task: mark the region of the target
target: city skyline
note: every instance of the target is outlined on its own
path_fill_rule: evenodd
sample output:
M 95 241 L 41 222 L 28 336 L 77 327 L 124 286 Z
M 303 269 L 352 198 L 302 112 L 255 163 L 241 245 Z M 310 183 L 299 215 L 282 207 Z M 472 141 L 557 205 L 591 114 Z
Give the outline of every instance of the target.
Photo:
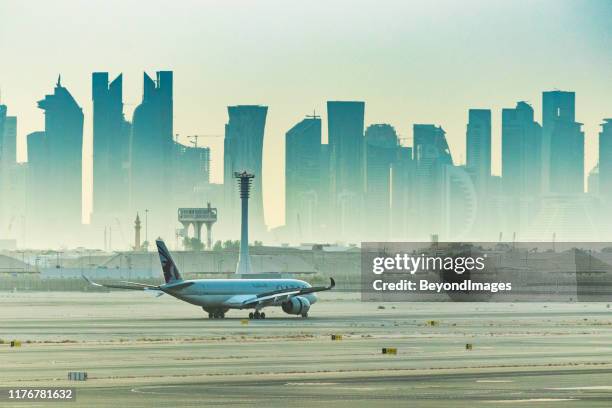
M 286 133 L 285 172 L 287 214 L 283 228 L 272 228 L 269 234 L 264 227 L 261 177 L 254 177 L 253 236 L 275 242 L 377 239 L 382 240 L 434 235 L 453 240 L 512 231 L 512 235 L 539 237 L 559 231 L 566 237 L 590 237 L 607 232 L 593 223 L 611 203 L 608 190 L 610 176 L 609 119 L 605 119 L 600 134 L 599 166 L 588 173 L 588 194 L 584 195 L 584 135 L 581 123 L 576 122 L 576 94 L 571 91 L 542 91 L 543 112 L 540 126 L 526 101 L 502 110 L 502 177 L 491 174 L 491 110 L 469 108 L 466 130 L 467 164 L 456 163 L 443 128 L 434 124 L 413 124 L 414 143 L 411 147 L 402 146 L 394 127 L 386 123 L 364 126 L 364 101 L 327 101 L 329 144 L 321 143 L 321 117 L 310 114 Z M 236 232 L 236 199 L 233 183 L 210 184 L 210 148 L 197 145 L 198 136 L 192 136 L 192 148 L 176 143 L 173 128 L 173 71 L 158 71 L 154 79 L 144 73 L 142 102 L 135 111 L 132 124 L 123 117 L 122 75 L 109 83 L 108 72 L 92 72 L 92 95 L 96 108 L 94 114 L 94 200 L 109 204 L 94 207 L 94 229 L 104 227 L 104 248 L 111 248 L 111 233 L 115 222 L 124 240 L 123 228 L 134 212 L 145 212 L 145 240 L 150 210 L 157 215 L 151 220 L 155 234 L 189 237 L 193 234 L 187 226 L 180 233 L 176 228 L 176 209 L 214 202 L 221 208 L 221 236 L 230 237 Z M 0 223 L 10 226 L 19 217 L 20 228 L 36 236 L 39 244 L 47 239 L 45 231 L 57 231 L 59 240 L 72 239 L 79 230 L 81 210 L 83 111 L 68 89 L 62 85 L 59 76 L 53 93 L 37 103 L 45 113 L 45 129 L 28 135 L 29 162 L 22 166 L 15 161 L 16 117 L 7 117 L 7 105 L 0 105 L 0 159 L 2 203 L 7 211 L 0 212 Z M 267 107 L 258 105 L 229 106 L 224 142 L 225 181 L 244 168 L 261 175 Z
M 604 118 L 600 136 L 599 165 L 588 173 L 588 194 L 584 194 L 584 136 L 581 123 L 576 122 L 576 94 L 571 91 L 542 91 L 543 110 L 540 126 L 530 105 L 520 100 L 515 107 L 502 109 L 502 178 L 490 173 L 490 109 L 469 109 L 466 130 L 467 164 L 456 163 L 443 127 L 433 124 L 413 124 L 414 146 L 403 147 L 393 126 L 383 123 L 364 126 L 364 101 L 327 101 L 329 144 L 321 144 L 321 118 L 311 114 L 286 132 L 285 172 L 287 216 L 283 228 L 264 229 L 260 176 L 255 184 L 252 228 L 255 238 L 284 242 L 417 238 L 430 235 L 452 240 L 511 233 L 514 237 L 536 239 L 559 232 L 564 239 L 582 239 L 608 235 L 606 211 L 612 203 L 609 192 L 611 154 L 609 149 L 610 119 Z M 176 230 L 176 208 L 200 206 L 204 201 L 218 203 L 221 210 L 221 237 L 232 237 L 236 229 L 236 198 L 233 183 L 209 184 L 210 148 L 196 145 L 198 137 L 192 136 L 192 148 L 175 142 L 173 127 L 173 71 L 157 71 L 155 80 L 144 73 L 143 98 L 131 123 L 122 116 L 121 75 L 109 84 L 107 72 L 92 73 L 92 96 L 96 104 L 94 162 L 98 169 L 94 174 L 94 198 L 110 198 L 110 206 L 94 209 L 94 225 L 84 238 L 80 226 L 83 111 L 58 76 L 53 94 L 48 94 L 37 104 L 45 113 L 45 129 L 28 134 L 29 161 L 26 166 L 15 162 L 16 118 L 7 116 L 7 105 L 0 105 L 0 189 L 2 194 L 0 224 L 11 227 L 17 218 L 25 242 L 26 230 L 40 243 L 47 242 L 49 230 L 55 239 L 78 242 L 103 227 L 105 249 L 111 249 L 112 229 L 118 227 L 124 241 L 123 225 L 129 224 L 132 213 L 145 212 L 145 240 L 149 223 L 148 212 L 153 211 L 152 227 L 156 235 L 189 237 L 198 231 Z M 229 105 L 224 144 L 225 180 L 232 180 L 231 173 L 246 168 L 261 175 L 263 144 L 268 107 L 257 105 Z M 127 186 L 118 172 L 126 171 Z
M 43 128 L 43 116 L 33 103 L 46 93 L 59 72 L 85 114 L 85 209 L 91 188 L 91 164 L 87 161 L 91 150 L 92 116 L 89 74 L 98 71 L 109 71 L 112 78 L 123 72 L 126 118 L 130 119 L 143 90 L 139 83 L 143 71 L 154 72 L 156 67 L 175 71 L 175 132 L 182 135 L 201 134 L 222 135 L 227 118 L 226 106 L 257 103 L 269 107 L 264 140 L 263 193 L 266 224 L 273 227 L 284 223 L 284 184 L 275 179 L 284 172 L 284 133 L 313 109 L 326 120 L 325 105 L 328 100 L 365 100 L 365 124 L 388 123 L 396 128 L 400 137 L 412 139 L 412 123 L 431 123 L 444 127 L 455 162 L 466 163 L 465 136 L 468 108 L 491 109 L 493 174 L 500 174 L 501 108 L 511 108 L 520 100 L 531 100 L 537 122 L 541 121 L 540 91 L 559 88 L 577 92 L 576 120 L 585 124 L 585 173 L 589 172 L 597 160 L 597 139 L 603 119 L 610 116 L 611 79 L 608 72 L 612 57 L 606 46 L 610 45 L 610 30 L 605 25 L 612 14 L 609 3 L 594 1 L 580 7 L 573 2 L 501 3 L 470 2 L 470 7 L 440 1 L 434 9 L 424 2 L 394 3 L 388 12 L 366 3 L 360 12 L 350 13 L 342 25 L 334 26 L 344 3 L 325 4 L 325 13 L 317 13 L 308 7 L 283 7 L 280 3 L 263 2 L 251 7 L 239 2 L 223 8 L 214 3 L 188 3 L 172 10 L 156 2 L 147 10 L 135 10 L 130 5 L 111 15 L 110 8 L 94 2 L 86 9 L 74 1 L 40 5 L 33 13 L 16 2 L 0 1 L 0 15 L 12 17 L 0 23 L 0 48 L 7 61 L 20 61 L 19 70 L 7 63 L 0 66 L 2 101 L 19 121 L 19 158 L 23 159 L 24 135 Z M 98 15 L 85 30 L 84 22 L 66 21 L 65 29 L 51 33 L 44 45 L 37 41 L 44 29 L 44 22 L 67 16 L 75 8 L 84 16 Z M 212 148 L 211 181 L 220 182 L 222 178 L 223 137 L 201 141 Z M 274 10 L 304 29 L 298 37 L 291 29 L 282 40 L 273 35 L 287 26 L 270 18 Z M 252 38 L 227 36 L 241 23 L 259 28 Z M 125 27 L 111 36 L 103 21 L 112 16 L 126 22 Z M 469 10 L 477 8 L 482 15 L 481 27 L 471 27 Z M 220 14 L 235 13 L 237 23 L 212 21 Z M 86 50 L 87 41 L 96 36 L 104 36 L 98 43 L 98 50 Z M 310 60 L 318 75 L 310 76 L 303 68 L 292 70 Z M 512 17 L 525 19 L 521 33 L 513 32 Z M 503 47 L 522 42 L 528 45 L 507 55 Z M 128 52 L 108 53 L 120 38 Z M 31 28 L 31 34 L 15 37 L 19 25 Z M 384 19 L 384 28 L 370 20 L 370 14 Z M 160 34 L 151 33 L 151 21 L 160 23 Z M 434 36 L 426 27 L 432 23 L 441 28 Z M 198 57 L 192 42 L 208 51 Z M 247 57 L 251 69 L 240 68 L 240 61 Z M 168 23 L 157 20 L 156 11 L 168 17 Z M 203 24 L 189 25 L 184 21 L 199 18 Z M 321 34 L 307 27 L 317 21 Z M 260 44 L 262 56 L 248 49 Z M 145 38 L 151 35 L 156 47 L 148 46 Z M 172 48 L 177 37 L 186 45 Z M 351 27 L 358 24 L 365 29 L 356 33 Z M 278 56 L 278 64 L 271 64 L 267 58 Z M 323 140 L 327 142 L 327 126 L 323 126 Z M 41 66 L 34 62 L 42 57 L 47 62 Z M 71 54 L 80 57 L 76 65 Z M 146 31 L 137 29 L 147 23 Z

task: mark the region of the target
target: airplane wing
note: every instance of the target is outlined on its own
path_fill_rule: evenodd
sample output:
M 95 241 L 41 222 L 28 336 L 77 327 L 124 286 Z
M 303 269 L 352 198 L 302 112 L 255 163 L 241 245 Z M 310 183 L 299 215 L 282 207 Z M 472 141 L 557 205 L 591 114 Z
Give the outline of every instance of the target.
M 316 292 L 330 290 L 335 286 L 335 282 L 333 278 L 330 278 L 330 286 L 323 286 L 304 288 L 294 288 L 282 289 L 266 292 L 256 295 L 240 295 L 232 297 L 225 302 L 228 306 L 248 307 L 260 304 L 271 304 L 283 302 L 293 297 Z
M 224 303 L 226 306 L 239 308 L 243 306 L 244 304 L 249 302 L 256 298 L 256 296 L 254 295 L 235 295 L 226 300 Z
M 86 275 L 82 274 L 82 276 L 87 282 L 93 286 L 102 287 L 121 289 L 136 290 L 146 290 L 150 289 L 157 290 L 162 290 L 159 286 L 147 284 L 125 281 L 120 281 L 119 284 L 101 284 L 93 281 L 89 279 Z

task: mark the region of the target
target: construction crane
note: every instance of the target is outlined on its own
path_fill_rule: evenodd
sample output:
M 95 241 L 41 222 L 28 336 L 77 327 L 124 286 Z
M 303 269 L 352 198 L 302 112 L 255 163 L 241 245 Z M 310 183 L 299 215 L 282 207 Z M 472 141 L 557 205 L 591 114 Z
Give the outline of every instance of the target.
M 198 142 L 199 138 L 215 138 L 224 137 L 224 135 L 207 135 L 198 134 L 194 135 L 190 135 L 186 137 L 190 140 L 190 142 L 196 149 L 198 146 Z M 179 135 L 177 133 L 177 141 Z
M 306 115 L 306 118 L 313 119 L 320 119 L 320 116 L 316 114 L 316 110 L 313 110 L 313 114 L 311 115 Z

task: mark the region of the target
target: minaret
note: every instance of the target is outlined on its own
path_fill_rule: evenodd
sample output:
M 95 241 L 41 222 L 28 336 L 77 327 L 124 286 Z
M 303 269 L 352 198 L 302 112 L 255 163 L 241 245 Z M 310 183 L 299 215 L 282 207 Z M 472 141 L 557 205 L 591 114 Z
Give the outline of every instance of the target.
M 214 219 L 212 218 L 213 210 L 209 201 L 207 204 L 207 213 L 209 218 L 206 220 L 204 222 L 206 226 L 207 232 L 207 248 L 212 251 L 212 227 L 216 220 L 216 208 L 214 214 Z
M 139 216 L 138 212 L 135 221 L 135 227 L 134 225 L 135 232 L 135 236 L 134 251 L 140 251 L 141 249 L 140 233 L 141 229 L 141 222 Z
M 236 273 L 241 275 L 253 273 L 249 254 L 248 239 L 248 202 L 250 189 L 252 180 L 255 176 L 244 171 L 242 172 L 235 172 L 233 176 L 237 179 L 240 193 L 241 203 L 241 235 L 239 256 Z

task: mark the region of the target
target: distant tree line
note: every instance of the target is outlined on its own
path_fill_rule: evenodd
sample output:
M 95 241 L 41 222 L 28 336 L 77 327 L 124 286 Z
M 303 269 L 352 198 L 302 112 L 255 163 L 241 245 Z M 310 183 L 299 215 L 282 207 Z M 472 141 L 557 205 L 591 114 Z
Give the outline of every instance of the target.
M 240 240 L 227 240 L 225 241 L 217 240 L 213 246 L 213 251 L 234 250 L 239 250 L 240 244 Z M 204 244 L 198 239 L 194 237 L 185 237 L 183 240 L 183 244 L 185 249 L 191 251 L 202 251 L 204 248 Z M 263 242 L 255 240 L 250 247 L 259 247 L 263 246 Z

